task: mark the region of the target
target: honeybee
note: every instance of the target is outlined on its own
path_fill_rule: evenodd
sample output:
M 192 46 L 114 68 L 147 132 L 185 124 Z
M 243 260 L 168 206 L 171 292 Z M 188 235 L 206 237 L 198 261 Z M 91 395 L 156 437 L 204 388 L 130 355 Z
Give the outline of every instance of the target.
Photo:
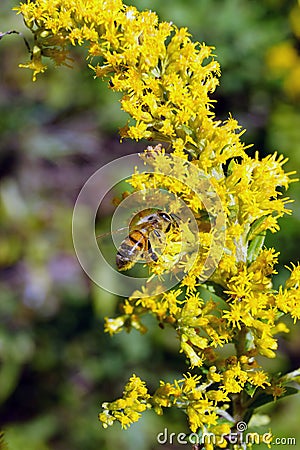
M 151 213 L 148 209 L 139 214 L 139 219 L 133 224 L 135 225 L 130 224 L 129 229 L 130 231 L 128 235 L 121 243 L 117 252 L 116 259 L 116 265 L 119 271 L 124 271 L 129 269 L 134 266 L 139 259 L 142 258 L 148 263 L 158 261 L 158 256 L 153 247 L 155 240 L 162 242 L 164 234 L 169 232 L 172 229 L 178 228 L 178 224 L 173 215 L 160 210 Z

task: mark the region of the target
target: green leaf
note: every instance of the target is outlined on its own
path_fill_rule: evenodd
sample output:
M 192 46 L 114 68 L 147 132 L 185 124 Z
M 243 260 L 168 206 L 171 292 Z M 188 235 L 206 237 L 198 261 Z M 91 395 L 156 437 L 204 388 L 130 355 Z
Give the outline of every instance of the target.
M 227 171 L 227 175 L 228 177 L 232 174 L 234 166 L 236 165 L 236 163 L 234 159 L 231 159 L 231 160 L 228 165 Z M 226 149 L 227 147 L 228 149 L 228 145 L 226 145 L 222 150 L 222 151 Z
M 269 425 L 270 421 L 271 420 L 269 416 L 265 414 L 261 414 L 255 413 L 257 414 L 253 414 L 249 422 L 249 428 L 256 427 L 260 427 L 264 426 Z
M 254 395 L 258 388 L 258 386 L 255 386 L 249 383 L 246 383 L 245 388 L 246 391 L 248 395 L 252 398 L 254 397 Z
M 293 371 L 288 373 L 281 377 L 279 381 L 285 383 L 295 382 L 300 384 L 300 368 L 297 369 Z
M 211 281 L 201 285 L 198 289 L 200 293 L 202 298 L 206 301 L 207 299 L 207 301 L 212 298 L 222 309 L 227 308 L 228 308 L 228 306 L 225 299 L 229 296 L 226 294 L 224 294 L 224 290 L 223 287 L 216 283 Z
M 189 134 L 189 136 L 193 134 L 193 130 L 188 126 L 184 124 L 181 124 L 178 128 L 182 129 L 188 136 Z
M 274 402 L 274 398 L 273 395 L 262 392 L 255 400 L 251 405 L 251 409 L 255 409 L 261 406 L 265 405 L 269 403 Z M 290 395 L 293 395 L 299 392 L 298 389 L 296 389 L 292 387 L 287 387 L 285 392 L 280 396 L 280 400 L 281 399 Z
M 266 216 L 263 216 L 255 221 L 251 226 L 246 237 L 247 241 L 252 241 L 259 233 L 260 235 L 260 230 L 261 226 L 264 222 L 266 218 Z
M 250 263 L 251 263 L 256 260 L 257 256 L 258 256 L 261 249 L 264 243 L 266 232 L 263 232 L 255 237 L 251 242 L 248 248 L 247 258 L 247 262 Z

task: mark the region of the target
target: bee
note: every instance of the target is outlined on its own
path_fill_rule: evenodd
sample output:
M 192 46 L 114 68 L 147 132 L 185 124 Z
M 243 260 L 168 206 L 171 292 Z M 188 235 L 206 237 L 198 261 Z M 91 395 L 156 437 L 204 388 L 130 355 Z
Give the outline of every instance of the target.
M 158 256 L 153 247 L 155 245 L 155 241 L 162 242 L 164 234 L 169 232 L 172 229 L 178 228 L 178 224 L 173 216 L 173 215 L 161 210 L 149 213 L 149 209 L 144 211 L 139 215 L 139 219 L 132 225 L 133 220 L 129 227 L 130 232 L 126 238 L 121 243 L 117 252 L 116 259 L 116 265 L 119 271 L 124 271 L 129 269 L 134 266 L 139 259 L 142 258 L 148 263 L 154 262 L 158 262 Z

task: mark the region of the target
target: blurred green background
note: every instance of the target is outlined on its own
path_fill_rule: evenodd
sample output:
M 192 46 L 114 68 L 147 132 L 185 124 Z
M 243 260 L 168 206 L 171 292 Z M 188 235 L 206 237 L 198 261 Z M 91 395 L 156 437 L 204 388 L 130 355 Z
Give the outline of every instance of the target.
M 30 71 L 17 68 L 28 57 L 23 41 L 18 35 L 9 35 L 0 40 L 1 81 L 0 86 L 0 344 L 0 429 L 5 430 L 5 439 L 10 450 L 109 450 L 114 449 L 131 450 L 178 449 L 179 445 L 159 445 L 155 437 L 167 426 L 170 432 L 188 432 L 184 414 L 168 410 L 162 418 L 149 411 L 142 420 L 123 433 L 118 426 L 103 431 L 97 417 L 102 402 L 120 396 L 123 386 L 133 372 L 146 380 L 149 387 L 155 389 L 160 379 L 173 380 L 187 370 L 183 357 L 178 355 L 178 343 L 171 331 L 159 329 L 151 318 L 146 319 L 150 332 L 140 338 L 135 332 L 109 337 L 103 333 L 103 317 L 117 312 L 119 299 L 95 286 L 84 274 L 75 257 L 71 237 L 71 221 L 73 205 L 84 182 L 95 170 L 117 157 L 139 151 L 145 147 L 145 143 L 119 142 L 117 129 L 125 124 L 127 117 L 120 110 L 117 95 L 108 90 L 106 82 L 94 81 L 92 71 L 87 68 L 83 49 L 73 49 L 74 69 L 50 69 L 33 84 Z M 216 47 L 215 51 L 222 68 L 221 84 L 215 95 L 217 117 L 223 119 L 231 113 L 247 131 L 243 139 L 262 155 L 276 151 L 290 158 L 286 169 L 300 171 L 300 10 L 296 1 L 278 0 L 250 1 L 240 0 L 142 0 L 130 2 L 140 9 L 150 9 L 158 12 L 161 20 L 173 21 L 179 26 L 187 26 L 195 39 Z M 285 280 L 288 272 L 283 265 L 299 260 L 300 224 L 299 183 L 294 183 L 288 194 L 295 199 L 293 216 L 281 220 L 281 231 L 268 239 L 267 245 L 274 247 L 281 252 L 276 285 Z M 300 413 L 300 402 L 298 397 L 285 399 L 265 409 L 272 414 L 272 430 L 278 436 L 300 438 L 298 420 Z M 278 358 L 265 364 L 269 370 L 285 372 L 300 367 L 300 338 L 298 326 L 294 326 L 291 334 L 281 343 Z M 0 17 L 0 31 L 19 30 L 31 39 L 21 20 L 11 9 L 17 2 L 1 0 Z

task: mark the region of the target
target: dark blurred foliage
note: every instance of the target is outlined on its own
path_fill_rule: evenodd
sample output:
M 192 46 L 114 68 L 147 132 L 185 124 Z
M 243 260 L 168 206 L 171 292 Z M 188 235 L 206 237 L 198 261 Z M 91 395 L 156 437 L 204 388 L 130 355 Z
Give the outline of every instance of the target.
M 156 435 L 167 425 L 170 431 L 187 432 L 184 415 L 170 410 L 162 419 L 150 412 L 127 432 L 120 432 L 118 427 L 103 431 L 96 418 L 103 400 L 111 400 L 120 395 L 127 379 L 134 371 L 152 387 L 156 387 L 160 379 L 171 380 L 187 369 L 183 357 L 178 358 L 176 337 L 167 330 L 163 331 L 148 317 L 149 333 L 141 337 L 134 333 L 111 338 L 103 333 L 103 316 L 115 314 L 119 299 L 95 286 L 84 274 L 75 257 L 71 236 L 72 209 L 81 186 L 93 172 L 107 162 L 123 155 L 136 152 L 145 147 L 145 143 L 119 142 L 117 131 L 128 119 L 120 110 L 117 96 L 107 89 L 107 82 L 95 81 L 86 64 L 84 49 L 73 49 L 73 68 L 50 69 L 33 84 L 30 72 L 17 67 L 28 58 L 23 40 L 19 35 L 9 35 L 0 40 L 1 73 L 0 94 L 1 113 L 0 118 L 0 354 L 0 430 L 4 429 L 8 448 L 12 450 L 121 449 L 151 450 L 157 448 Z M 222 67 L 221 84 L 215 95 L 217 117 L 225 119 L 230 111 L 247 131 L 244 139 L 263 155 L 275 150 L 291 158 L 286 170 L 300 170 L 299 92 L 296 85 L 286 89 L 286 72 L 276 73 L 267 65 L 267 55 L 274 46 L 287 41 L 298 54 L 299 42 L 290 14 L 297 1 L 267 0 L 263 2 L 240 0 L 144 0 L 131 2 L 140 9 L 148 8 L 157 11 L 162 20 L 171 20 L 179 26 L 187 26 L 195 39 L 213 45 Z M 280 250 L 280 267 L 299 258 L 298 243 L 300 239 L 299 185 L 295 183 L 288 194 L 295 199 L 293 216 L 281 220 L 281 233 L 268 237 L 267 244 Z M 298 427 L 295 408 L 299 408 L 299 399 L 287 399 L 278 404 L 273 412 L 273 431 L 284 436 L 294 436 Z M 270 371 L 286 371 L 299 367 L 299 328 L 294 327 L 276 360 L 269 363 Z M 31 39 L 21 21 L 10 9 L 16 3 L 6 0 L 1 0 L 0 31 L 19 30 Z M 287 269 L 280 269 L 276 284 L 287 278 Z M 290 418 L 283 423 L 282 416 Z

